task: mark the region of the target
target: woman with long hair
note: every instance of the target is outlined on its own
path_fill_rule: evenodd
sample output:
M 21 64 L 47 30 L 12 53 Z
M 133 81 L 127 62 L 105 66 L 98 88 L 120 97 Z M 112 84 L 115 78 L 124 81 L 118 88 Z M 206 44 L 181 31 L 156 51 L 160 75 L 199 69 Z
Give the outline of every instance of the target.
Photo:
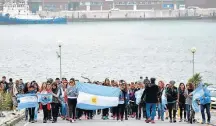
M 165 109 L 164 111 L 165 106 L 163 106 L 162 101 L 162 96 L 164 91 L 164 87 L 165 85 L 163 81 L 159 81 L 158 84 L 159 89 L 158 98 L 158 119 L 161 119 L 161 121 L 164 121 L 164 115 Z
M 73 122 L 75 121 L 76 117 L 76 107 L 78 94 L 78 90 L 76 86 L 75 79 L 73 78 L 71 78 L 68 86 L 67 87 L 67 92 L 66 90 L 67 94 L 68 102 L 69 114 L 70 122 L 74 123 Z
M 52 119 L 51 105 L 52 104 L 48 103 L 47 106 L 48 120 L 51 121 Z M 47 88 L 46 86 L 47 92 L 48 93 L 52 93 L 52 86 L 50 82 L 47 82 Z
M 114 118 L 114 121 L 117 116 L 117 112 L 118 106 L 116 106 L 112 108 L 113 120 Z M 118 83 L 116 82 L 114 82 L 112 86 L 118 88 Z
M 191 94 L 194 90 L 194 84 L 192 83 L 188 83 L 187 88 L 185 91 L 186 103 L 185 101 L 186 107 L 187 117 L 187 121 L 190 122 L 190 119 L 189 121 L 190 117 L 190 113 L 192 104 L 192 95 Z
M 43 123 L 47 123 L 48 117 L 48 108 L 46 103 L 41 103 L 43 111 L 43 117 L 44 115 L 43 119 Z M 48 94 L 47 89 L 47 85 L 45 82 L 43 83 L 42 84 L 40 92 L 42 94 Z
M 127 103 L 127 99 L 129 99 L 129 96 L 127 92 L 126 83 L 124 82 L 120 82 L 120 87 L 121 91 L 119 97 L 119 102 L 117 112 L 117 120 L 121 119 L 121 121 L 123 121 L 125 109 L 125 107 Z
M 183 113 L 184 111 L 184 121 L 186 121 L 186 109 L 185 100 L 186 102 L 185 93 L 185 84 L 184 83 L 180 83 L 178 90 L 178 99 L 179 97 L 178 101 L 180 110 L 180 121 L 178 122 L 182 122 L 183 118 L 182 112 Z
M 28 82 L 26 84 L 25 82 L 24 89 L 23 90 L 24 94 L 28 93 L 28 90 L 31 84 L 32 83 Z M 25 109 L 25 121 L 29 120 L 28 119 L 28 109 Z
M 53 119 L 52 123 L 56 123 L 57 121 L 57 119 L 59 111 L 59 106 L 60 100 L 59 99 L 60 91 L 59 90 L 56 82 L 53 82 L 52 85 L 52 93 L 53 97 L 51 105 L 52 109 L 52 113 Z

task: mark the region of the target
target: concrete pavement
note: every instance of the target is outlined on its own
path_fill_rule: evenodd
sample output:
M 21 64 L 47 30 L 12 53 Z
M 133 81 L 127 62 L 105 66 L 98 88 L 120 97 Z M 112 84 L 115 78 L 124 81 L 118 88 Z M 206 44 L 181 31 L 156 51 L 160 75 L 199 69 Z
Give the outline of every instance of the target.
M 136 120 L 133 118 L 129 118 L 129 120 L 120 121 L 114 120 L 110 118 L 109 120 L 102 120 L 100 115 L 95 116 L 93 120 L 84 120 L 86 119 L 81 120 L 77 120 L 75 123 L 71 124 L 70 122 L 63 120 L 60 118 L 58 118 L 58 122 L 53 124 L 51 122 L 45 123 L 42 122 L 43 114 L 41 111 L 38 116 L 39 117 L 37 122 L 33 123 L 30 123 L 23 120 L 14 126 L 72 126 L 70 125 L 77 126 L 87 126 L 91 125 L 98 126 L 127 126 L 132 125 L 137 126 L 142 125 L 149 126 L 153 125 L 158 126 L 169 126 L 173 125 L 178 126 L 184 126 L 182 125 L 189 126 L 205 126 L 207 125 L 203 125 L 196 123 L 197 124 L 192 124 L 184 123 L 186 122 L 180 123 L 178 122 L 174 124 L 175 123 L 170 124 L 167 119 L 163 122 L 158 120 L 157 119 L 155 124 L 151 124 L 151 123 L 148 124 L 144 122 L 144 119 L 140 120 Z

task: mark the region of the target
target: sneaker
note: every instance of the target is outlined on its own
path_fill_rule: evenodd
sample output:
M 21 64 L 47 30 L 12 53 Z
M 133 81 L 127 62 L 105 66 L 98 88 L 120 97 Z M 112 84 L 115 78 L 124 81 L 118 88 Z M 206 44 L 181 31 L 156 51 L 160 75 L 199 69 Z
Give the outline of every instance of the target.
M 153 124 L 155 124 L 155 121 L 153 120 L 150 122 Z
M 128 120 L 128 118 L 125 118 L 125 120 Z
M 72 123 L 74 123 L 75 122 L 72 118 Z
M 121 118 L 121 121 L 123 121 L 123 118 Z
M 168 117 L 164 118 L 167 120 L 168 120 Z
M 144 121 L 147 123 L 152 122 L 150 121 L 152 120 L 148 119 Z
M 172 123 L 172 120 L 168 121 L 171 123 Z
M 47 123 L 47 121 L 45 120 L 43 120 L 43 123 Z
M 210 121 L 208 121 L 207 123 L 209 126 L 210 122 Z
M 176 119 L 174 119 L 173 122 L 176 123 Z
M 34 119 L 33 121 L 32 119 L 31 123 L 35 123 Z
M 164 121 L 164 119 L 161 119 L 161 121 Z
M 204 121 L 202 121 L 201 124 L 206 124 L 206 122 Z
M 184 119 L 184 122 L 187 122 L 187 119 Z
M 181 118 L 179 122 L 182 122 L 182 120 Z
M 69 119 L 72 124 L 72 118 Z

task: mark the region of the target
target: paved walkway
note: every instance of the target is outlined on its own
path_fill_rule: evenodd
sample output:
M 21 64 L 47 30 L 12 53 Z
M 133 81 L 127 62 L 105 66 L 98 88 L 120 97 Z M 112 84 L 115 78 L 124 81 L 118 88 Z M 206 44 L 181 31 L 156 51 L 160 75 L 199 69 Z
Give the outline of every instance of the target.
M 5 117 L 0 117 L 0 126 L 7 122 L 8 122 L 16 118 L 19 118 L 20 116 L 21 115 L 25 112 L 23 111 L 18 111 L 14 113 L 14 111 L 3 111 L 3 115 L 4 113 Z
M 144 119 L 140 120 L 136 120 L 133 118 L 129 118 L 129 120 L 119 121 L 111 119 L 107 120 L 103 120 L 99 117 L 102 117 L 97 115 L 93 120 L 79 120 L 72 124 L 70 122 L 63 120 L 60 118 L 58 118 L 58 122 L 54 124 L 53 124 L 50 122 L 46 123 L 42 123 L 42 121 L 43 115 L 41 111 L 38 116 L 39 117 L 37 122 L 35 123 L 31 123 L 24 121 L 24 120 L 19 123 L 16 125 L 14 126 L 72 126 L 70 125 L 77 126 L 91 126 L 89 125 L 98 126 L 137 126 L 142 125 L 149 126 L 153 125 L 158 126 L 165 126 L 169 125 L 169 126 L 173 125 L 178 126 L 184 126 L 182 125 L 189 126 L 205 126 L 207 125 L 203 125 L 196 123 L 198 124 L 189 124 L 185 122 L 181 123 L 178 122 L 174 124 L 175 123 L 171 124 L 167 121 L 169 120 L 167 120 L 163 122 L 158 120 L 157 119 L 155 124 L 151 124 L 151 123 L 148 124 L 144 122 Z

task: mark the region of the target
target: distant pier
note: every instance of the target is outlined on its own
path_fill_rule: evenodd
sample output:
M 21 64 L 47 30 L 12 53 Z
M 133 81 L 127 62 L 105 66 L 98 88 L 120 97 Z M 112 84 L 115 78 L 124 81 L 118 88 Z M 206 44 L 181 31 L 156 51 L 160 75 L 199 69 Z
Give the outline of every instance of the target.
M 38 13 L 42 16 L 53 17 L 60 16 L 64 17 L 66 16 L 70 22 L 90 21 L 131 21 L 150 20 L 190 20 L 209 19 L 216 19 L 216 8 L 211 8 L 213 9 L 201 9 L 193 10 L 195 9 L 175 10 L 138 10 L 136 11 L 132 10 L 128 10 L 108 11 L 65 11 L 55 12 L 39 11 Z

